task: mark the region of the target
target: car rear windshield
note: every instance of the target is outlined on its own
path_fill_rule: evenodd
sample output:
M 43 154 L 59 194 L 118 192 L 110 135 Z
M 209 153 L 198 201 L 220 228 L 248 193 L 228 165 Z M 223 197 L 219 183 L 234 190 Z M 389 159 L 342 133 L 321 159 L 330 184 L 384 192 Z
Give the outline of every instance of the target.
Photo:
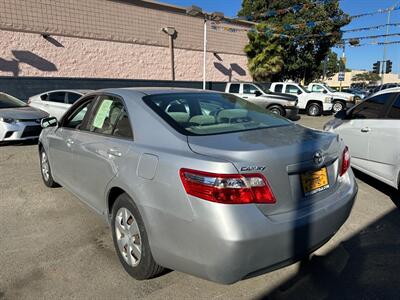
M 291 123 L 287 120 L 249 102 L 233 95 L 220 93 L 176 93 L 145 96 L 143 100 L 149 106 L 163 119 L 179 132 L 185 135 L 209 135 L 261 129 L 273 127 L 290 125 Z
M 27 106 L 27 104 L 20 100 L 12 96 L 8 95 L 4 93 L 0 93 L 0 109 L 15 108 L 19 107 L 23 107 Z

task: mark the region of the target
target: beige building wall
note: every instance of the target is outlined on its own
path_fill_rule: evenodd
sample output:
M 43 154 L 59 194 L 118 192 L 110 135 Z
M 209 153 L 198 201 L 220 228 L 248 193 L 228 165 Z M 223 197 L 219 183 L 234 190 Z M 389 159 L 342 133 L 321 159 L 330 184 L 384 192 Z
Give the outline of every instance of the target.
M 367 71 L 361 70 L 353 70 L 350 72 L 346 72 L 345 75 L 345 81 L 342 82 L 342 87 L 350 87 L 351 83 L 355 83 L 357 82 L 351 80 L 357 74 L 364 73 Z M 388 74 L 384 74 L 383 81 L 383 83 L 400 83 L 400 79 L 398 74 L 395 74 L 392 73 Z M 328 85 L 334 87 L 338 87 L 340 86 L 340 82 L 338 79 L 338 74 L 336 74 L 332 77 L 325 81 Z
M 133 0 L 120 1 L 100 0 L 28 0 L 0 0 L 0 76 L 44 76 L 67 77 L 121 78 L 140 79 L 171 79 L 170 58 L 167 35 L 160 30 L 168 25 L 175 27 L 178 35 L 174 41 L 176 80 L 201 80 L 203 59 L 203 18 L 187 16 L 182 8 L 145 1 Z M 252 80 L 247 68 L 247 59 L 243 51 L 247 41 L 246 29 L 251 28 L 249 23 L 226 20 L 221 26 L 229 26 L 241 30 L 234 32 L 223 30 L 212 30 L 209 22 L 208 29 L 207 80 L 213 81 L 242 80 Z M 40 34 L 49 34 L 50 38 L 44 39 Z

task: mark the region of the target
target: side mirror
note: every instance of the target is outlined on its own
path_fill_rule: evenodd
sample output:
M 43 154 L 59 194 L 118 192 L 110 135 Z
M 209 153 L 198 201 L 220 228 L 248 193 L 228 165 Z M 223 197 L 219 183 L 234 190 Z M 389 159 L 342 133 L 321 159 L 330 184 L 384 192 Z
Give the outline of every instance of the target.
M 263 94 L 259 91 L 257 89 L 254 93 L 255 96 L 258 97 L 262 95 Z
M 40 123 L 42 128 L 54 127 L 58 126 L 58 121 L 56 117 L 46 117 L 48 118 L 43 118 Z
M 347 118 L 348 114 L 347 116 L 347 111 L 345 110 L 344 110 L 337 112 L 334 116 L 335 118 L 343 120 Z
M 323 90 L 323 93 L 326 94 L 329 92 L 327 90 Z
M 44 94 L 40 96 L 41 100 L 43 100 L 43 101 L 47 100 L 48 96 L 48 94 Z
M 299 95 L 303 93 L 301 92 L 303 91 L 299 90 L 297 91 L 297 95 Z

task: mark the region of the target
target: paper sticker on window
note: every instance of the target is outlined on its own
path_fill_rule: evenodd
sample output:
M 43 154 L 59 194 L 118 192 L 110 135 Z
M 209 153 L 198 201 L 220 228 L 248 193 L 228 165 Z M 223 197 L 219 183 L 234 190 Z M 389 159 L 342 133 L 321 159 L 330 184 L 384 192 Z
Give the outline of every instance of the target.
M 95 118 L 93 122 L 93 126 L 97 128 L 102 128 L 104 124 L 105 119 L 109 116 L 111 106 L 113 102 L 112 100 L 103 100 L 96 114 Z

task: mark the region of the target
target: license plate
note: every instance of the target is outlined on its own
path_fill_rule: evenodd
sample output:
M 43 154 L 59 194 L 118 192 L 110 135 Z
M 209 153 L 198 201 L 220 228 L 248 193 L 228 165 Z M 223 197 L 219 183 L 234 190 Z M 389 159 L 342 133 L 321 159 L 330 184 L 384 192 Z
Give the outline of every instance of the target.
M 303 190 L 305 196 L 309 196 L 325 190 L 329 188 L 329 183 L 328 179 L 327 170 L 325 166 L 324 168 L 314 171 L 312 171 L 301 174 L 301 179 Z

